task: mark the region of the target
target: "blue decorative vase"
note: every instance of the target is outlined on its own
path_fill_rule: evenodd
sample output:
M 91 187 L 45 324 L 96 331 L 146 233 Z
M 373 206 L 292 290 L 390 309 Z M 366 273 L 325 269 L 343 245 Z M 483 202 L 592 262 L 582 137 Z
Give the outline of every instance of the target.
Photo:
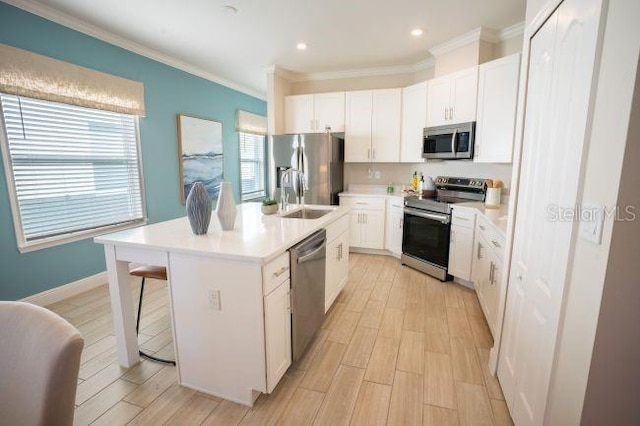
M 212 211 L 212 203 L 208 193 L 204 185 L 200 182 L 196 182 L 192 187 L 186 199 L 186 206 L 187 214 L 192 231 L 196 235 L 202 235 L 207 233 L 210 222 Z

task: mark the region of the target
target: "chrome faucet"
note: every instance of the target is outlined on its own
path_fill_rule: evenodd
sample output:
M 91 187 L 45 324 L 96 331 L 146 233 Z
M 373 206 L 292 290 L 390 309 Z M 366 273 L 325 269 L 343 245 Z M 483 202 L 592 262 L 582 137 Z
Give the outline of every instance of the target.
M 292 168 L 284 170 L 281 174 L 280 179 L 280 188 L 281 192 L 280 201 L 280 207 L 281 211 L 285 211 L 289 204 L 288 197 L 289 194 L 286 194 L 285 181 L 288 175 L 290 182 L 294 174 L 297 174 L 299 180 L 297 185 L 291 185 L 296 193 L 298 204 L 303 204 L 303 199 L 304 193 L 308 188 L 307 184 L 306 177 L 302 171 Z

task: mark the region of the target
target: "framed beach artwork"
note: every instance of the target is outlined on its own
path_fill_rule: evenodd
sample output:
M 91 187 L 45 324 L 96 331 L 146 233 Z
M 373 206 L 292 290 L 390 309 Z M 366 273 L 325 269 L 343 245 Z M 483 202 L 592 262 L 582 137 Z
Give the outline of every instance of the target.
M 181 182 L 182 202 L 186 203 L 186 198 L 195 182 L 202 182 L 212 198 L 218 198 L 219 187 L 223 180 L 223 156 L 222 123 L 216 120 L 206 119 L 180 114 L 177 117 L 179 159 Z

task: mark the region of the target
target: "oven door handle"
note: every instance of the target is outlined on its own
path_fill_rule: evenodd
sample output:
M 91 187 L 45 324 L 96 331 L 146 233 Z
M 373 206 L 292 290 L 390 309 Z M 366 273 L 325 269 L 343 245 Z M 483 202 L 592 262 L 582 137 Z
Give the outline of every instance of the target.
M 409 215 L 416 216 L 440 222 L 447 225 L 450 221 L 450 215 L 427 212 L 416 209 L 405 207 L 404 209 L 404 213 Z

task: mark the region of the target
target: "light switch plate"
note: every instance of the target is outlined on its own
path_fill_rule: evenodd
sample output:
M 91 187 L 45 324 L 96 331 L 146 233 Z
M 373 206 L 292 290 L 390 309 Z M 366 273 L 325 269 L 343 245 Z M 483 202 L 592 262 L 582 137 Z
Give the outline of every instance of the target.
M 210 309 L 215 310 L 221 310 L 220 290 L 216 289 L 209 289 L 208 292 L 208 297 L 209 305 Z
M 604 206 L 598 205 L 583 205 L 580 212 L 579 234 L 581 238 L 599 245 L 601 244 L 603 226 L 605 214 Z

